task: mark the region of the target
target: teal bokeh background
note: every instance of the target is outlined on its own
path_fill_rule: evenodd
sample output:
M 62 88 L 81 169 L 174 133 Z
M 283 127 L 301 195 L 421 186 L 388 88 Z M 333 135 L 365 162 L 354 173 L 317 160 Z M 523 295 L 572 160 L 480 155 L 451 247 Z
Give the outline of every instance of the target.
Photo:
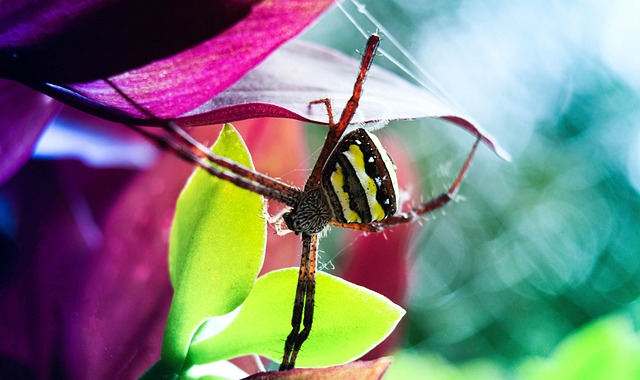
M 479 122 L 514 156 L 511 164 L 500 160 L 485 147 L 480 151 L 463 186 L 461 200 L 424 225 L 416 250 L 405 334 L 405 347 L 413 352 L 436 353 L 455 363 L 484 357 L 510 366 L 531 355 L 548 356 L 560 341 L 585 324 L 601 316 L 629 308 L 640 295 L 640 59 L 640 5 L 633 1 L 481 1 L 430 1 L 423 4 L 407 0 L 363 2 L 367 9 L 411 52 L 453 101 Z M 401 136 L 421 168 L 425 196 L 440 191 L 451 182 L 474 138 L 439 121 L 396 122 L 380 132 Z M 354 47 L 364 46 L 364 39 L 338 9 L 332 12 L 303 37 L 355 55 Z M 344 5 L 368 32 L 376 31 L 348 2 Z M 375 63 L 399 72 L 382 56 Z M 388 37 L 381 46 L 396 56 Z

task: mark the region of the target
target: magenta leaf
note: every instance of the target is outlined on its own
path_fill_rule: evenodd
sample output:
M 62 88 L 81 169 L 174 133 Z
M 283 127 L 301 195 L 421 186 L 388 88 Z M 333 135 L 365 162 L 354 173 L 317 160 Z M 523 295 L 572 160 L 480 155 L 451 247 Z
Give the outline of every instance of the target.
M 170 118 L 195 108 L 227 88 L 260 62 L 277 47 L 300 32 L 333 2 L 329 1 L 291 0 L 274 2 L 257 0 L 218 0 L 183 3 L 152 0 L 138 0 L 123 2 L 119 0 L 40 1 L 18 0 L 0 4 L 0 77 L 15 79 L 84 111 L 106 119 L 119 121 L 117 115 L 142 116 L 135 108 L 120 96 L 101 78 L 108 78 L 156 116 Z M 0 133 L 0 183 L 11 176 L 29 156 L 36 139 L 54 112 L 42 104 L 48 97 L 38 94 L 32 98 L 33 102 L 24 101 L 16 107 L 24 88 L 16 92 L 1 88 L 0 120 L 3 129 Z
M 155 87 L 154 93 L 157 99 L 163 99 L 162 116 L 174 119 L 184 126 L 197 126 L 260 117 L 282 117 L 327 124 L 328 120 L 326 110 L 322 105 L 309 106 L 310 101 L 327 97 L 332 99 L 334 114 L 338 117 L 351 93 L 359 64 L 357 60 L 329 49 L 298 41 L 292 41 L 279 49 L 261 64 L 225 91 L 192 109 L 185 112 L 182 89 L 177 92 L 171 87 L 164 88 L 163 81 L 147 80 L 139 86 Z M 374 65 L 364 86 L 364 93 L 353 122 L 360 123 L 404 119 L 427 118 L 437 118 L 451 122 L 474 134 L 478 134 L 501 158 L 508 159 L 509 155 L 495 140 L 474 121 L 448 106 L 427 90 L 413 85 L 396 75 Z M 125 109 L 122 97 L 114 92 L 104 93 L 101 88 L 83 87 L 86 98 L 67 90 L 51 88 L 49 92 L 54 96 L 62 94 L 65 101 L 102 117 L 142 124 L 157 124 L 158 120 L 142 117 L 138 112 L 113 110 L 117 108 Z M 133 82 L 117 83 L 121 90 L 148 109 L 138 96 L 138 86 Z M 97 109 L 96 100 L 103 108 Z
M 175 2 L 144 0 L 129 2 L 110 0 L 98 0 L 68 3 L 60 0 L 55 3 L 13 7 L 0 20 L 14 27 L 0 36 L 0 76 L 19 80 L 41 91 L 46 83 L 73 88 L 76 92 L 89 94 L 93 100 L 136 114 L 136 109 L 115 93 L 109 85 L 99 78 L 109 78 L 149 111 L 160 117 L 172 117 L 171 110 L 180 109 L 179 114 L 193 109 L 231 85 L 283 43 L 299 33 L 333 2 L 329 0 L 298 0 L 276 1 L 219 0 L 190 2 L 190 6 Z M 174 101 L 168 110 L 166 93 L 171 93 Z
M 18 83 L 12 81 L 0 80 L 0 185 L 9 178 L 29 159 L 32 150 L 40 134 L 49 121 L 55 116 L 62 105 L 45 95 L 36 92 Z
M 45 2 L 16 1 L 13 8 L 3 11 L 3 22 L 10 24 L 0 36 L 4 54 L 12 54 L 13 59 L 7 62 L 16 71 L 46 81 L 62 83 L 83 82 L 103 77 L 107 77 L 177 53 L 219 34 L 246 16 L 257 1 L 235 0 L 203 0 L 181 3 L 153 0 L 120 1 L 112 0 L 96 0 L 74 1 L 58 0 Z

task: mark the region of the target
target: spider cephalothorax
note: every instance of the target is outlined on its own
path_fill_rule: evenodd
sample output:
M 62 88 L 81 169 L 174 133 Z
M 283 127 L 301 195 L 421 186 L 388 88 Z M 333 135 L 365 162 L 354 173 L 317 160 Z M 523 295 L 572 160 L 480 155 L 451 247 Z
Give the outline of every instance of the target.
M 321 188 L 315 188 L 304 192 L 298 204 L 282 216 L 288 228 L 297 235 L 301 233 L 312 234 L 318 234 L 328 226 L 332 219 L 332 211 Z

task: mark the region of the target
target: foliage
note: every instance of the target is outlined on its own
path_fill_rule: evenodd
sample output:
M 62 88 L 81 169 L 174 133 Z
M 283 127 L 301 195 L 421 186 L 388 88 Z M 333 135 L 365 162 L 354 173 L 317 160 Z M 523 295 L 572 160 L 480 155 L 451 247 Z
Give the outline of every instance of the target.
M 297 276 L 297 267 L 268 273 L 255 281 L 263 259 L 265 244 L 265 222 L 262 212 L 263 203 L 260 196 L 213 177 L 198 168 L 189 180 L 178 201 L 170 242 L 170 273 L 175 292 L 165 331 L 161 363 L 156 364 L 146 376 L 150 377 L 166 371 L 188 377 L 194 366 L 202 366 L 238 356 L 256 353 L 277 361 L 282 354 L 283 340 L 290 331 L 291 308 Z M 379 294 L 319 271 L 317 278 L 317 291 L 314 327 L 297 361 L 300 366 L 328 366 L 348 362 L 361 356 L 390 334 L 404 313 L 401 308 Z M 230 125 L 226 125 L 213 149 L 214 153 L 231 159 L 244 165 L 251 166 L 249 154 L 239 135 Z
M 420 373 L 433 380 L 496 379 L 541 380 L 555 379 L 570 380 L 598 380 L 617 379 L 628 380 L 640 378 L 640 335 L 634 328 L 634 322 L 638 316 L 631 313 L 615 314 L 592 322 L 578 330 L 563 340 L 548 358 L 532 357 L 524 360 L 514 368 L 504 367 L 488 359 L 479 359 L 458 364 L 449 363 L 439 355 L 421 355 L 415 352 L 407 351 L 399 352 L 385 379 L 389 380 L 404 379 Z

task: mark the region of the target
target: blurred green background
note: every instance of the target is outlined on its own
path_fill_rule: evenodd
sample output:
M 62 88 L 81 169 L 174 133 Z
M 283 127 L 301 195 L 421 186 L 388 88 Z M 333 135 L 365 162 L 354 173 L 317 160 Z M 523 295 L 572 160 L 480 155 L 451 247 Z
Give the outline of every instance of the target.
M 399 354 L 397 366 L 445 368 L 445 378 L 485 378 L 520 372 L 531 357 L 554 357 L 559 343 L 570 338 L 572 333 L 601 316 L 619 313 L 629 322 L 615 332 L 612 345 L 618 348 L 617 340 L 629 337 L 636 353 L 621 363 L 640 363 L 637 334 L 633 332 L 633 320 L 640 320 L 636 302 L 640 294 L 640 3 L 636 1 L 450 1 L 370 0 L 362 3 L 417 59 L 453 101 L 480 123 L 513 155 L 512 163 L 503 162 L 485 147 L 480 151 L 461 190 L 464 199 L 424 226 L 417 246 L 405 331 L 404 352 Z M 425 195 L 438 192 L 451 182 L 474 139 L 468 134 L 439 121 L 396 122 L 380 132 L 407 135 L 406 144 L 420 165 Z M 337 8 L 303 37 L 331 46 L 353 55 L 366 41 Z M 367 22 L 349 1 L 343 4 L 367 32 L 376 32 L 376 25 Z M 376 63 L 399 73 L 386 59 L 377 57 Z M 383 40 L 383 48 L 398 56 L 388 38 Z M 470 370 L 452 372 L 446 361 Z M 640 371 L 625 373 L 618 376 L 640 378 Z M 589 371 L 587 378 L 598 378 L 599 374 Z M 601 337 L 588 343 L 598 347 Z

